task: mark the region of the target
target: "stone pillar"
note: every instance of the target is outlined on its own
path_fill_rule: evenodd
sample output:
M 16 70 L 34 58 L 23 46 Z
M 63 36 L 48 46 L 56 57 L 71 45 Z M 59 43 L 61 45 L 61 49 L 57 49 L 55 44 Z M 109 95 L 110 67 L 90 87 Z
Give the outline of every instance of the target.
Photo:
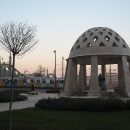
M 130 61 L 128 61 L 129 69 L 129 74 L 130 72 Z
M 118 86 L 120 90 L 124 89 L 125 92 L 125 88 L 124 81 L 125 83 L 124 79 L 123 70 L 122 58 L 120 58 L 118 62 Z M 124 87 L 123 88 L 123 86 L 124 86 Z
M 89 91 L 88 96 L 100 97 L 100 90 L 98 80 L 98 57 L 96 56 L 91 56 L 91 74 L 90 83 L 90 87 Z
M 86 83 L 85 84 L 86 80 L 86 65 L 80 64 L 79 78 L 79 81 L 78 82 L 76 91 L 83 91 L 81 90 L 85 89 Z
M 86 65 L 84 65 L 84 87 L 88 86 L 86 84 Z
M 124 92 L 126 91 L 130 98 L 130 75 L 129 70 L 127 64 L 127 60 L 126 56 L 122 56 L 118 63 L 118 81 L 119 91 Z
M 63 91 L 64 89 L 66 78 L 67 73 L 68 63 L 69 63 L 67 58 L 67 61 L 66 59 L 67 63 L 65 71 L 65 75 L 63 85 Z
M 65 93 L 67 93 L 69 95 L 73 94 L 75 92 L 75 88 L 77 85 L 77 65 L 76 61 L 75 61 L 72 59 L 68 59 L 67 64 L 66 74 L 65 77 L 64 92 Z

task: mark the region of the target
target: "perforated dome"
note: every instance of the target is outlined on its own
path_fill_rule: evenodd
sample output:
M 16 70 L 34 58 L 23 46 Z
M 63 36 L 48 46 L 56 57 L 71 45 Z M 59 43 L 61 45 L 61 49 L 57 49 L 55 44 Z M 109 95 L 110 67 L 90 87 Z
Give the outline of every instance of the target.
M 74 57 L 88 55 L 126 55 L 130 56 L 130 50 L 128 46 L 122 37 L 117 33 L 111 29 L 104 27 L 95 27 L 97 28 L 92 28 L 83 33 L 76 41 L 73 46 L 70 52 L 69 58 Z

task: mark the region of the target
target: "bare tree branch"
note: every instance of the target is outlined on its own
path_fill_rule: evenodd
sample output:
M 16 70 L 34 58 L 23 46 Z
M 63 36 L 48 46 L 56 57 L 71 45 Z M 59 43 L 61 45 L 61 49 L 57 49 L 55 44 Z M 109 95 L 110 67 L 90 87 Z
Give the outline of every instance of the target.
M 40 75 L 41 76 L 45 75 L 46 71 L 46 68 L 41 66 L 41 63 L 37 68 L 36 72 L 35 73 L 36 75 Z
M 13 53 L 21 55 L 24 54 L 34 46 L 34 45 L 39 41 L 35 39 L 36 31 L 36 26 L 31 26 L 33 25 L 28 26 L 26 23 L 22 23 L 16 24 L 18 23 L 10 22 L 12 23 L 7 23 L 0 28 L 1 33 L 0 37 L 0 41 L 4 49 L 5 48 L 7 49 L 5 50 L 9 52 L 11 51 Z
M 22 56 L 27 52 L 31 50 L 36 44 L 39 41 L 35 39 L 36 31 L 36 26 L 28 25 L 27 25 L 26 21 L 25 23 L 19 22 L 21 23 L 8 22 L 10 23 L 6 23 L 0 27 L 0 44 L 4 50 L 10 53 L 12 52 L 13 56 L 13 62 L 12 77 L 11 94 L 10 104 L 9 109 L 9 130 L 11 130 L 12 124 L 12 108 L 13 94 L 14 80 L 14 76 L 15 60 L 15 55 Z

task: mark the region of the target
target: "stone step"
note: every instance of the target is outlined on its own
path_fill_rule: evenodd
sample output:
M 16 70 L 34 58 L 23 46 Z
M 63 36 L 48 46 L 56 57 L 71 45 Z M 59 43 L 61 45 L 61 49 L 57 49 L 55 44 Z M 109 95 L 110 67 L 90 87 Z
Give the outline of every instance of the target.
M 105 91 L 103 92 L 102 90 L 101 94 L 101 98 L 119 98 L 120 96 L 121 95 L 117 92 L 111 92 Z
M 31 92 L 27 92 L 27 94 L 33 95 L 37 95 L 38 93 L 39 92 L 32 91 Z
M 84 91 L 86 90 L 79 92 L 75 92 L 75 93 L 71 95 L 73 96 L 87 96 L 88 92 L 89 91 Z
M 89 90 L 90 87 L 85 87 L 85 90 Z
M 61 98 L 62 97 L 67 97 L 71 96 L 66 93 L 62 92 L 57 95 Z

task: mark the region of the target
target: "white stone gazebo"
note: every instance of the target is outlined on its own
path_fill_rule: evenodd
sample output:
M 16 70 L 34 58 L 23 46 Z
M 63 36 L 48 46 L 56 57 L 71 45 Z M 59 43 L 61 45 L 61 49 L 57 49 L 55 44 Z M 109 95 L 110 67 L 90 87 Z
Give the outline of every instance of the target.
M 76 41 L 72 47 L 69 57 L 67 60 L 67 64 L 65 77 L 64 88 L 64 93 L 68 95 L 72 95 L 76 92 L 84 90 L 86 85 L 86 65 L 91 65 L 91 70 L 90 87 L 88 93 L 89 96 L 95 96 L 100 97 L 101 95 L 101 90 L 99 86 L 98 79 L 98 65 L 101 65 L 101 73 L 104 78 L 105 78 L 106 67 L 104 67 L 108 64 L 117 64 L 118 66 L 118 88 L 119 92 L 125 92 L 130 98 L 130 74 L 129 69 L 130 67 L 128 67 L 130 64 L 130 50 L 128 46 L 121 36 L 117 33 L 111 29 L 104 27 L 96 27 L 88 30 L 83 33 Z M 77 79 L 77 65 L 80 65 L 79 78 L 77 82 Z

